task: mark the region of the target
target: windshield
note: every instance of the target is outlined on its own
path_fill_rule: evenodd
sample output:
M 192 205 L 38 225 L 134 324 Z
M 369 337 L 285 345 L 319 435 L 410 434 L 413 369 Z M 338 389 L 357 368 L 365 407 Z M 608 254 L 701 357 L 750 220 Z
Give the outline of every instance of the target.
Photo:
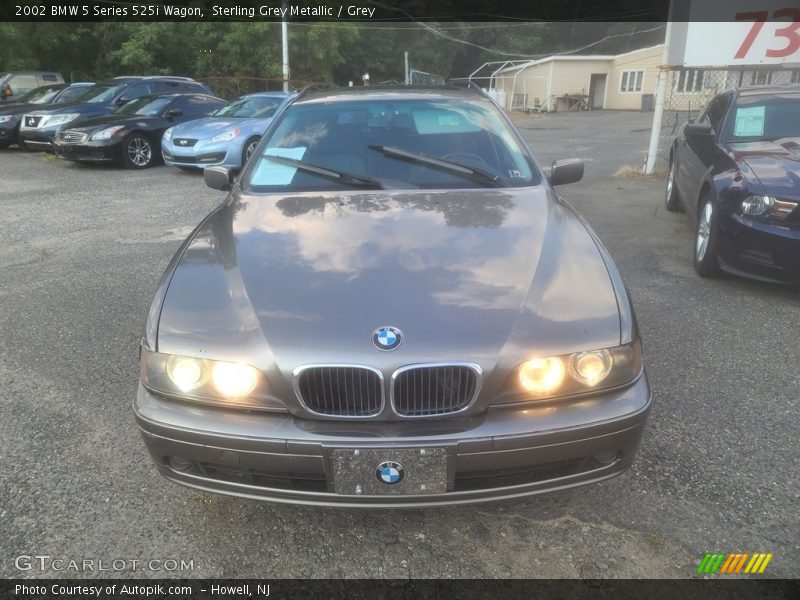
M 117 85 L 99 84 L 89 88 L 83 93 L 74 98 L 74 102 L 87 103 L 97 103 L 106 102 L 112 100 L 122 88 L 122 85 Z
M 252 160 L 243 178 L 244 187 L 254 191 L 275 192 L 288 191 L 345 189 L 353 185 L 269 159 L 270 155 L 283 157 L 361 177 L 402 184 L 412 188 L 468 188 L 483 187 L 478 178 L 433 164 L 419 158 L 430 157 L 466 166 L 502 180 L 515 187 L 535 185 L 540 182 L 538 174 L 512 131 L 495 106 L 484 100 L 450 99 L 429 99 L 380 101 L 370 100 L 353 100 L 290 106 L 281 116 L 277 126 L 262 149 L 262 158 Z
M 732 142 L 743 141 L 773 141 L 786 138 L 800 138 L 800 94 L 785 93 L 760 96 L 740 96 L 734 109 L 733 114 L 728 125 L 728 140 Z
M 114 112 L 118 114 L 152 116 L 156 116 L 161 115 L 164 110 L 173 100 L 173 96 L 164 96 L 158 97 L 146 96 L 130 101 L 119 108 Z
M 62 89 L 56 100 L 59 103 L 73 102 L 80 96 L 85 93 L 90 86 L 70 86 Z
M 235 100 L 224 106 L 213 115 L 217 117 L 240 118 L 268 118 L 272 116 L 284 98 L 274 97 L 243 97 Z
M 59 92 L 61 88 L 57 87 L 43 86 L 32 90 L 19 98 L 19 103 L 42 104 L 49 103 Z

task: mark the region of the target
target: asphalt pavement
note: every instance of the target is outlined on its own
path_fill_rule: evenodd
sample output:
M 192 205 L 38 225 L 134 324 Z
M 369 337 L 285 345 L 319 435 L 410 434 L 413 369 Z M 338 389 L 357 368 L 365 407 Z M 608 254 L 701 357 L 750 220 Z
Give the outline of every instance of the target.
M 138 370 L 137 351 L 148 306 L 160 275 L 183 238 L 224 195 L 205 187 L 201 176 L 160 167 L 137 173 L 111 167 L 85 167 L 14 149 L 0 151 L 0 513 L 0 577 L 85 577 L 130 576 L 133 563 L 142 577 L 470 577 L 691 577 L 706 551 L 774 552 L 765 576 L 800 577 L 800 447 L 798 436 L 800 293 L 797 289 L 732 278 L 705 281 L 694 274 L 691 262 L 692 234 L 685 215 L 664 212 L 661 180 L 618 179 L 612 175 L 622 165 L 640 166 L 647 146 L 650 113 L 606 111 L 519 118 L 520 127 L 542 163 L 575 155 L 587 161 L 585 179 L 558 191 L 582 213 L 609 249 L 631 291 L 644 341 L 645 359 L 656 403 L 635 464 L 627 474 L 599 485 L 508 502 L 426 510 L 351 510 L 275 505 L 199 493 L 168 483 L 155 473 L 140 438 L 130 409 Z M 54 570 L 54 560 L 94 560 L 91 570 Z M 100 560 L 107 566 L 127 560 L 125 569 L 98 572 Z M 26 555 L 50 556 L 25 571 Z M 171 560 L 187 565 L 170 571 Z

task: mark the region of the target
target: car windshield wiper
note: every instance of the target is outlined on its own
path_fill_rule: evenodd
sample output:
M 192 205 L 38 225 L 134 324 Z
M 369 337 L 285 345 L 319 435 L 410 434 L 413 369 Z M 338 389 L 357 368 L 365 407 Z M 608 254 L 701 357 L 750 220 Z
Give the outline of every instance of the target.
M 296 168 L 308 172 L 332 179 L 344 184 L 356 187 L 364 187 L 374 189 L 385 189 L 384 184 L 379 180 L 332 169 L 325 167 L 286 157 L 264 154 L 261 158 Z
M 369 145 L 368 147 L 389 157 L 424 165 L 468 178 L 472 181 L 492 187 L 510 187 L 510 183 L 501 177 L 479 168 L 411 152 L 395 147 L 376 145 Z

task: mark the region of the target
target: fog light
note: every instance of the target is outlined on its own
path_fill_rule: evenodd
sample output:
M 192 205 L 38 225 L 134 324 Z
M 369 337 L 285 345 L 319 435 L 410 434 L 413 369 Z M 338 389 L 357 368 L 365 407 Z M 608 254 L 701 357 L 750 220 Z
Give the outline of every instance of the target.
M 519 370 L 519 378 L 522 385 L 527 391 L 539 394 L 549 393 L 559 388 L 564 379 L 565 371 L 564 365 L 561 359 L 557 357 L 545 357 L 532 359 L 522 364 Z
M 611 370 L 613 362 L 611 355 L 607 350 L 601 350 L 597 351 L 576 353 L 570 361 L 570 374 L 575 380 L 588 386 L 593 387 L 607 377 Z
M 224 395 L 233 398 L 246 396 L 255 388 L 257 381 L 257 370 L 247 365 L 232 363 L 219 362 L 214 364 L 212 375 L 213 382 L 218 391 Z
M 744 199 L 741 204 L 741 210 L 743 214 L 754 216 L 762 215 L 769 211 L 773 206 L 775 201 L 772 197 L 766 196 L 751 196 Z
M 171 357 L 167 363 L 167 373 L 174 384 L 183 392 L 188 392 L 200 386 L 203 382 L 203 369 L 199 362 L 195 359 L 183 357 Z
M 617 451 L 607 451 L 595 455 L 593 458 L 596 462 L 602 465 L 609 465 L 616 461 L 617 457 Z
M 170 456 L 168 460 L 169 466 L 173 469 L 177 471 L 184 472 L 191 470 L 192 466 L 192 461 L 186 458 L 182 457 L 174 456 Z

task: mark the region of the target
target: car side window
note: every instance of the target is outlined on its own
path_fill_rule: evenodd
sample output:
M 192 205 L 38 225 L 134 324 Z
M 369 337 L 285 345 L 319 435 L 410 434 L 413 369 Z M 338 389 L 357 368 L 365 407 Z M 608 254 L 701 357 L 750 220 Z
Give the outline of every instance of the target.
M 156 81 L 151 84 L 153 89 L 153 93 L 179 93 L 181 90 L 178 84 L 174 82 L 166 81 Z
M 139 84 L 132 85 L 125 90 L 122 95 L 121 98 L 127 101 L 129 101 L 151 93 L 150 86 L 145 83 L 137 83 Z
M 197 96 L 191 96 L 184 99 L 186 102 L 186 108 L 184 108 L 184 114 L 191 116 L 200 116 L 208 114 L 218 107 L 218 104 L 214 104 L 210 103 L 208 98 Z
M 706 111 L 706 116 L 715 131 L 719 131 L 730 102 L 730 98 L 727 94 L 723 96 L 719 96 L 711 101 Z

